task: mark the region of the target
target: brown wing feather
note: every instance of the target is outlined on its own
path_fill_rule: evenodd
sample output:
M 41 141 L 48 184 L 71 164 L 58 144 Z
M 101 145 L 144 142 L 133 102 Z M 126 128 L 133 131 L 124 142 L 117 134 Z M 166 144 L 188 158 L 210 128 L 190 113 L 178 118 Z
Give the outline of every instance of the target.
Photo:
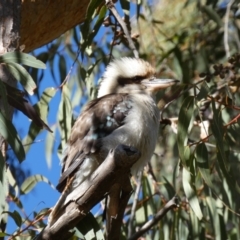
M 124 120 L 130 109 L 132 105 L 131 100 L 128 94 L 110 94 L 94 100 L 88 103 L 81 114 L 76 121 L 72 129 L 70 137 L 68 141 L 68 146 L 64 156 L 63 161 L 62 175 L 59 181 L 57 188 L 59 191 L 63 190 L 66 183 L 67 178 L 73 175 L 74 173 L 79 167 L 87 154 L 97 152 L 101 146 L 101 139 L 109 134 L 116 129 L 124 124 Z

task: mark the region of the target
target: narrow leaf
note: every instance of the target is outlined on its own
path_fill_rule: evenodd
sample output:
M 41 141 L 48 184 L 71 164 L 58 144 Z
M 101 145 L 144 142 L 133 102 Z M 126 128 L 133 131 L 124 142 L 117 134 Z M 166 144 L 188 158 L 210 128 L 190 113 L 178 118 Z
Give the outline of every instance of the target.
M 183 184 L 183 188 L 187 198 L 189 202 L 189 204 L 194 212 L 198 218 L 200 220 L 201 220 L 203 216 L 202 213 L 197 196 L 196 195 L 195 191 L 191 185 L 191 176 L 189 172 L 184 168 L 183 169 L 183 180 L 182 178 Z
M 47 165 L 49 169 L 51 168 L 52 164 L 52 159 L 53 151 L 55 140 L 55 133 L 56 127 L 54 127 L 56 126 L 52 127 L 53 133 L 48 132 L 46 138 L 45 143 L 46 159 Z
M 84 239 L 89 240 L 103 240 L 105 239 L 101 229 L 97 221 L 92 214 L 93 213 L 88 213 L 77 225 L 76 227 L 84 237 Z
M 185 99 L 184 100 L 179 113 L 178 124 L 177 142 L 178 144 L 179 155 L 182 163 L 186 166 L 187 162 L 188 159 L 185 158 L 186 154 L 184 154 L 186 150 L 185 149 L 185 148 L 187 144 L 188 137 L 188 133 L 190 126 L 190 124 L 192 120 L 194 108 L 194 97 L 192 96 L 190 96 Z
M 211 175 L 208 162 L 208 152 L 206 147 L 204 143 L 200 143 L 196 148 L 196 153 L 195 153 L 197 165 L 204 180 L 209 187 L 213 188 L 213 184 L 211 180 Z
M 52 132 L 48 125 L 44 123 L 44 121 L 40 118 L 39 114 L 35 108 L 25 99 L 23 97 L 24 93 L 21 93 L 23 92 L 19 90 L 6 84 L 7 93 L 7 97 L 8 103 L 16 109 L 22 112 L 29 118 L 40 128 L 44 128 L 51 132 Z
M 58 116 L 58 120 L 61 130 L 62 147 L 63 145 L 64 147 L 70 135 L 71 130 L 72 126 L 72 111 L 70 97 L 70 92 L 67 86 L 68 85 L 64 85 L 62 89 L 62 96 L 59 108 Z
M 49 103 L 54 96 L 57 90 L 54 88 L 47 88 L 43 93 L 40 100 L 37 104 L 34 105 L 35 111 L 36 109 L 39 113 L 44 122 L 46 122 L 49 109 Z M 29 149 L 30 147 L 30 144 L 34 141 L 36 137 L 42 129 L 39 127 L 33 122 L 32 122 L 29 128 L 28 134 L 24 139 L 23 141 L 25 146 L 25 149 L 26 153 Z
M 20 214 L 16 211 L 12 212 L 6 211 L 2 213 L 7 213 L 8 215 L 12 217 L 18 227 L 21 227 L 22 223 L 22 218 Z
M 46 65 L 41 61 L 37 59 L 33 56 L 25 53 L 17 52 L 9 52 L 2 55 L 0 57 L 0 63 L 16 63 L 25 65 L 31 67 L 43 69 L 46 69 Z
M 100 4 L 101 3 L 97 0 L 91 0 L 89 3 L 86 14 L 86 18 L 87 20 L 91 20 L 94 16 L 94 13 L 97 8 Z
M 225 139 L 224 138 L 224 129 L 222 121 L 220 109 L 216 109 L 215 103 L 213 99 L 212 101 L 213 117 L 212 126 L 211 124 L 212 130 L 212 132 L 215 138 L 217 147 L 217 157 L 220 168 L 224 176 L 228 182 L 228 183 L 230 186 L 234 186 L 235 184 L 232 177 L 229 175 L 229 171 L 228 160 L 226 154 L 226 153 L 229 149 L 228 145 Z
M 32 176 L 31 176 L 26 179 L 22 184 L 20 188 L 21 192 L 21 194 L 26 194 L 30 192 L 36 185 L 39 182 L 45 182 L 51 186 L 51 187 L 55 189 L 54 185 L 45 177 L 43 175 L 37 174 Z
M 2 221 L 4 216 L 3 217 L 2 212 L 7 210 L 8 206 L 6 199 L 8 192 L 8 181 L 6 173 L 6 164 L 4 159 L 2 155 L 2 153 L 0 150 L 0 194 L 0 221 Z
M 216 200 L 211 197 L 207 196 L 206 198 L 206 202 L 210 212 L 211 222 L 213 223 L 213 227 L 215 234 L 214 239 L 219 240 L 221 240 L 220 222 L 219 220 L 217 208 L 216 204 Z
M 34 81 L 30 75 L 25 68 L 18 64 L 14 63 L 9 63 L 6 65 L 9 71 L 13 75 L 15 79 L 19 81 L 25 89 L 30 95 L 33 95 L 36 88 L 37 87 Z
M 15 154 L 20 162 L 24 160 L 25 158 L 25 154 L 23 146 L 21 141 L 14 126 L 11 121 L 10 121 L 3 115 L 1 111 L 0 112 L 0 133 L 6 140 L 10 145 Z
M 59 60 L 59 64 L 58 62 L 60 73 L 60 77 L 62 83 L 66 77 L 67 73 L 67 65 L 65 57 L 62 55 L 60 55 Z
M 3 110 L 6 114 L 6 116 L 9 116 L 9 112 L 8 109 L 9 111 L 8 105 L 7 94 L 6 83 L 0 80 L 0 98 L 2 103 L 1 103 L 3 107 Z

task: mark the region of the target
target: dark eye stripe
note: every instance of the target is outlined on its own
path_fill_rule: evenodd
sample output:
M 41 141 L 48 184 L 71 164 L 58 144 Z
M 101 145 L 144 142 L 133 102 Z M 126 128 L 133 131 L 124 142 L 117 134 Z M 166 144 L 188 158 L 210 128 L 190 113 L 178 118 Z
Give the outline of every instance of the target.
M 129 78 L 119 77 L 118 80 L 119 85 L 123 86 L 127 84 L 138 83 L 144 79 L 146 78 L 143 76 L 133 76 L 135 77 Z

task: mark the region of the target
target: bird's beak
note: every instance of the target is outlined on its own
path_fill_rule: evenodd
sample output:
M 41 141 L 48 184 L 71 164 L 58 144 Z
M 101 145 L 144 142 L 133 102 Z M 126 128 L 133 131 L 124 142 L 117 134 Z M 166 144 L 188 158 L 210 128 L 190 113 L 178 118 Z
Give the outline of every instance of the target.
M 160 90 L 160 89 L 164 89 L 175 84 L 179 82 L 179 80 L 171 79 L 156 79 L 148 80 L 149 79 L 141 81 L 141 85 L 142 84 L 147 87 L 147 89 L 151 91 L 152 92 L 156 92 Z

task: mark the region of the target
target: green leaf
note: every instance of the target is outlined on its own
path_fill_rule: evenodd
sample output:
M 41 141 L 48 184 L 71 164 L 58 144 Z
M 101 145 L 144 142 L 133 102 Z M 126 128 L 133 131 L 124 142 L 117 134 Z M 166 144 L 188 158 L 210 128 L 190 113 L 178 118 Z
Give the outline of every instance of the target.
M 45 123 L 46 122 L 49 109 L 49 103 L 54 96 L 57 91 L 57 89 L 51 87 L 46 89 L 45 90 L 42 95 L 39 102 L 38 103 L 34 105 L 34 107 L 39 113 L 39 114 Z M 33 122 L 30 125 L 29 129 L 28 134 L 24 139 L 23 141 L 25 150 L 26 152 L 29 150 L 31 142 L 32 144 L 33 142 L 42 129 Z
M 8 204 L 6 200 L 6 199 L 8 192 L 8 180 L 6 172 L 6 164 L 4 159 L 2 155 L 2 153 L 0 150 L 0 194 L 0 222 L 7 222 L 6 216 L 1 213 L 7 210 L 8 210 Z
M 17 52 L 9 52 L 2 55 L 0 57 L 0 63 L 16 63 L 25 65 L 31 67 L 43 69 L 46 69 L 46 65 L 41 61 L 37 59 L 33 56 L 25 53 Z
M 91 0 L 89 3 L 86 14 L 86 18 L 87 20 L 91 20 L 94 16 L 94 13 L 99 5 L 100 5 L 100 1 L 96 0 Z
M 182 175 L 183 187 L 184 191 L 189 202 L 189 204 L 194 212 L 198 218 L 200 220 L 201 220 L 203 216 L 199 203 L 198 199 L 196 195 L 195 190 L 191 185 L 191 177 L 190 172 L 183 168 L 183 177 Z
M 12 212 L 6 211 L 2 213 L 7 213 L 8 215 L 12 217 L 18 227 L 21 227 L 22 223 L 22 218 L 20 214 L 16 211 Z
M 120 3 L 122 8 L 125 15 L 129 18 L 130 12 L 130 2 L 125 0 L 120 0 Z
M 216 109 L 216 108 L 214 100 L 212 100 L 213 118 L 212 125 L 211 123 L 212 131 L 212 132 L 215 138 L 217 147 L 217 155 L 218 163 L 222 172 L 228 183 L 231 187 L 235 186 L 234 180 L 233 180 L 232 176 L 229 175 L 229 169 L 228 160 L 226 154 L 229 150 L 228 144 L 224 138 L 224 128 L 221 115 L 220 109 Z
M 54 126 L 53 128 L 52 126 L 53 133 L 47 132 L 46 140 L 45 141 L 45 145 L 46 159 L 47 165 L 50 170 L 52 163 L 52 158 L 54 145 L 55 141 L 55 136 L 54 138 L 55 134 L 56 126 Z
M 62 89 L 62 96 L 59 108 L 58 117 L 59 124 L 61 129 L 61 132 L 62 146 L 65 146 L 66 143 L 69 138 L 71 132 L 72 124 L 72 111 L 70 97 L 70 92 L 67 86 L 68 85 L 64 85 Z
M 93 213 L 88 213 L 77 225 L 76 227 L 84 237 L 85 240 L 103 240 L 105 239 L 100 226 L 97 221 L 92 214 Z
M 209 19 L 213 20 L 217 24 L 219 28 L 222 27 L 223 23 L 218 13 L 211 7 L 207 5 L 203 5 L 202 4 L 201 9 L 209 18 Z
M 6 114 L 6 116 L 10 116 L 9 110 L 9 106 L 7 96 L 7 92 L 6 83 L 0 80 L 0 98 L 3 106 L 3 110 Z
M 106 15 L 107 11 L 107 7 L 106 6 L 102 6 L 104 7 L 101 7 L 101 9 L 99 13 L 98 18 L 89 37 L 88 40 L 88 44 L 91 44 L 93 42 L 93 38 L 97 35 L 99 30 L 102 25 Z
M 22 184 L 20 188 L 21 192 L 21 194 L 26 194 L 30 192 L 35 186 L 38 182 L 45 182 L 51 186 L 51 187 L 55 189 L 54 185 L 45 177 L 43 175 L 37 174 L 32 176 L 31 176 L 26 179 L 25 180 Z
M 164 186 L 166 189 L 168 193 L 168 194 L 167 198 L 170 199 L 176 195 L 176 192 L 174 188 L 171 183 L 167 180 L 167 178 L 163 176 L 164 181 L 165 179 Z
M 211 180 L 211 173 L 209 168 L 208 159 L 208 152 L 206 147 L 204 143 L 200 143 L 196 148 L 196 153 L 195 153 L 197 165 L 204 180 L 209 187 L 213 188 L 213 184 Z
M 10 236 L 12 235 L 5 232 L 0 232 L 0 237 Z
M 67 75 L 67 65 L 65 57 L 62 55 L 60 55 L 59 60 L 59 64 L 58 62 L 60 74 L 60 76 L 61 81 L 62 83 L 65 79 Z
M 179 113 L 178 124 L 178 128 L 177 139 L 179 154 L 181 161 L 182 162 L 185 167 L 188 159 L 186 159 L 186 147 L 188 139 L 188 132 L 191 125 L 193 115 L 194 107 L 194 97 L 192 96 L 187 96 L 189 97 L 185 98 L 182 105 Z
M 4 138 L 10 145 L 15 154 L 20 162 L 24 160 L 25 158 L 25 152 L 21 141 L 14 126 L 11 121 L 10 121 L 3 115 L 1 111 L 0 112 L 0 133 Z
M 35 90 L 37 87 L 34 81 L 31 76 L 26 70 L 25 68 L 18 64 L 14 63 L 10 63 L 6 64 L 6 66 L 11 73 L 14 77 L 14 78 L 20 82 L 27 92 L 31 95 L 33 95 Z
M 206 202 L 210 212 L 211 221 L 213 224 L 214 233 L 215 233 L 214 239 L 219 240 L 223 239 L 221 238 L 221 234 L 220 223 L 218 213 L 216 204 L 216 200 L 211 197 L 207 196 L 206 198 Z
M 6 175 L 7 175 L 8 182 L 12 188 L 13 188 L 15 192 L 15 196 L 17 196 L 19 193 L 19 188 L 17 183 L 11 172 L 10 168 L 8 167 L 6 171 Z

